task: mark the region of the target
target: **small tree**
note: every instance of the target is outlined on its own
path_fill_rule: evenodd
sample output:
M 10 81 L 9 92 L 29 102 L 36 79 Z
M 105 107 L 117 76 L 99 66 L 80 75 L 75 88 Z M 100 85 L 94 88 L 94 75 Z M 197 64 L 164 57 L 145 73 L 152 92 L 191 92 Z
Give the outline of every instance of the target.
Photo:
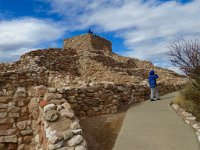
M 180 38 L 174 42 L 171 42 L 169 46 L 170 51 L 169 54 L 169 58 L 174 66 L 176 66 L 180 68 L 193 82 L 196 87 L 200 88 L 200 40 L 195 38 L 191 38 L 191 37 L 189 38 Z

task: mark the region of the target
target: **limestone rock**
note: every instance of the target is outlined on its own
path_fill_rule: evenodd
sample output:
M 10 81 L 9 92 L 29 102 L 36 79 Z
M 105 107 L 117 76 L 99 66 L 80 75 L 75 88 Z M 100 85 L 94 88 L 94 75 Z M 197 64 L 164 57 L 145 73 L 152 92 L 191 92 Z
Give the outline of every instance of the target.
M 56 136 L 55 136 L 51 136 L 48 138 L 48 142 L 52 144 L 54 144 L 62 140 L 64 138 Z
M 56 93 L 57 89 L 52 87 L 48 88 L 49 93 Z
M 56 132 L 56 131 L 51 129 L 51 127 L 49 127 L 47 128 L 45 134 L 46 132 L 46 138 L 50 139 L 55 136 Z
M 82 129 L 78 129 L 76 130 L 72 130 L 72 133 L 76 135 L 81 134 L 83 133 Z
M 190 117 L 186 117 L 186 120 L 192 121 L 196 120 L 196 117 L 192 116 Z
M 197 130 L 200 129 L 200 124 L 193 124 L 192 127 Z
M 19 112 L 20 111 L 20 107 L 18 107 L 12 106 L 8 108 L 8 112 Z
M 18 113 L 12 113 L 12 112 L 7 115 L 10 117 L 17 118 L 21 115 Z
M 192 114 L 184 111 L 184 112 L 181 113 L 186 117 L 192 117 Z
M 11 135 L 15 133 L 16 133 L 17 130 L 15 129 L 8 129 L 6 130 L 0 130 L 0 136 L 5 135 Z
M 48 121 L 52 122 L 57 120 L 59 116 L 58 115 L 56 110 L 50 110 L 45 113 L 44 114 L 45 119 Z
M 40 138 L 39 134 L 37 134 L 34 139 L 35 139 L 35 140 L 38 144 L 40 142 Z
M 69 103 L 66 102 L 61 105 L 66 109 L 71 109 L 71 107 Z
M 9 123 L 13 123 L 14 122 L 14 118 L 2 118 L 4 119 L 0 119 L 0 123 L 0 124 Z M 1 118 L 1 112 L 0 114 L 0 118 Z
M 73 147 L 67 147 L 69 146 L 65 147 L 67 146 L 63 147 L 56 150 L 75 150 L 75 148 Z
M 79 144 L 83 141 L 83 137 L 81 135 L 77 135 L 72 138 L 67 142 L 68 146 L 72 146 L 70 147 L 75 146 Z
M 25 148 L 25 144 L 20 144 L 22 145 L 19 145 L 17 150 L 24 150 Z
M 0 103 L 0 109 L 5 109 L 3 108 L 7 109 L 8 108 L 8 104 Z
M 65 88 L 58 88 L 57 91 L 61 94 L 65 93 Z
M 76 130 L 81 128 L 79 122 L 75 121 L 71 124 L 70 128 L 73 130 Z
M 23 130 L 19 133 L 22 135 L 29 135 L 33 134 L 33 131 L 29 129 L 30 130 Z
M 27 96 L 27 90 L 26 92 L 25 88 L 21 87 L 18 87 L 14 95 L 14 98 L 26 98 Z
M 55 144 L 49 144 L 48 146 L 49 150 L 52 150 L 60 148 L 63 144 L 63 141 L 61 141 Z
M 56 97 L 59 101 L 60 100 L 62 99 L 62 95 L 58 93 L 56 93 Z
M 22 122 L 17 122 L 16 126 L 21 130 L 24 130 L 26 127 L 28 122 L 26 121 L 20 121 Z
M 49 101 L 57 99 L 57 97 L 55 93 L 45 93 L 44 97 L 44 101 L 45 100 Z
M 63 132 L 64 140 L 67 140 L 73 137 L 73 134 L 71 130 L 67 130 Z
M 172 104 L 172 109 L 173 107 L 176 111 L 179 107 L 179 105 L 178 104 Z
M 44 109 L 44 113 L 45 113 L 50 110 L 56 110 L 56 105 L 54 104 L 49 104 L 45 106 Z
M 38 86 L 34 87 L 35 96 L 38 97 L 43 97 L 47 90 L 47 88 L 43 85 Z
M 15 106 L 15 102 L 9 102 L 8 105 L 10 107 Z
M 70 109 L 64 109 L 60 110 L 61 117 L 62 116 L 70 118 L 73 118 L 74 116 L 74 112 Z
M 86 147 L 85 147 L 81 145 L 77 146 L 76 145 L 75 150 L 87 150 Z
M 57 105 L 57 111 L 59 111 L 63 109 L 63 106 L 61 105 Z
M 0 113 L 0 118 L 3 119 L 1 118 L 6 118 L 7 116 L 7 112 L 4 112 Z
M 15 135 L 11 135 L 13 136 L 0 136 L 0 143 L 5 143 L 3 142 L 8 143 L 17 143 L 17 136 Z

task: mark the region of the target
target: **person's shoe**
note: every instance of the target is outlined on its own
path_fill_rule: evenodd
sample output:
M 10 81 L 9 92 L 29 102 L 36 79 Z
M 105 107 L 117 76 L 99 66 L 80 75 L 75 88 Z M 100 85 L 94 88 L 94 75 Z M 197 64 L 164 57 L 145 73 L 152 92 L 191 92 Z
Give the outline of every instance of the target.
M 156 101 L 154 99 L 150 99 L 150 101 Z

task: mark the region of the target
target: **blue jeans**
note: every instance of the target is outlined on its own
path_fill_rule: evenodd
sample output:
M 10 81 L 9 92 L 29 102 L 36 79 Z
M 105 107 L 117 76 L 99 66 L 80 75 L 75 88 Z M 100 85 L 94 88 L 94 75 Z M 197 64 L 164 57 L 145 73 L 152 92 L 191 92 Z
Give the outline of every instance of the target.
M 155 99 L 153 98 L 159 99 L 159 97 L 158 88 L 156 87 L 152 88 L 150 88 L 151 92 L 150 99 Z

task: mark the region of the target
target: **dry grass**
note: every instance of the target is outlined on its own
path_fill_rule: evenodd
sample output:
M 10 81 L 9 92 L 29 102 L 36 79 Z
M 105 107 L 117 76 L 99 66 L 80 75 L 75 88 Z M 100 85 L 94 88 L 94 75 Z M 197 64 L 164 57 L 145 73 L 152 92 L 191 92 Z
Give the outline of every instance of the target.
M 186 99 L 185 92 L 188 92 L 187 94 L 187 98 L 188 98 L 188 93 L 189 93 L 187 90 L 187 89 L 184 90 L 178 93 L 177 94 L 175 98 L 171 103 L 173 103 L 177 104 L 188 112 L 192 113 L 195 117 L 196 116 L 198 121 L 200 121 L 200 106 L 197 102 L 196 104 L 196 100 L 193 99 L 193 100 L 190 99 L 192 98 Z M 195 93 L 191 93 L 189 94 L 194 94 L 190 96 L 193 97 L 195 97 L 193 96 L 197 93 L 193 92 Z M 189 88 L 191 88 L 190 86 Z
M 84 136 L 86 139 L 88 146 L 88 150 L 112 150 L 120 130 L 125 116 L 128 109 L 131 105 L 123 105 L 125 106 L 121 106 L 117 114 L 111 114 L 96 116 L 89 118 L 88 117 L 84 118 L 80 118 L 80 122 L 82 129 L 83 127 Z

